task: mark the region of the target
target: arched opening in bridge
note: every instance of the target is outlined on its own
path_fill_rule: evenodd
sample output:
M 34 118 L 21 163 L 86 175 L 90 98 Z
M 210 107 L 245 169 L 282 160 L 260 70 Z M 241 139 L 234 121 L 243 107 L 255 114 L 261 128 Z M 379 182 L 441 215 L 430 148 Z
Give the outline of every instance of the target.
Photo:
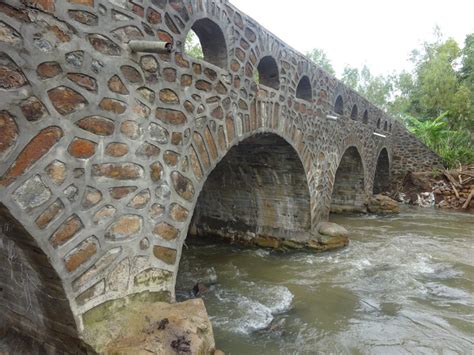
M 387 150 L 384 147 L 380 152 L 378 157 L 377 162 L 374 179 L 373 188 L 373 194 L 379 194 L 384 192 L 388 192 L 390 189 L 390 167 L 389 158 Z
M 368 115 L 368 111 L 366 110 L 365 109 L 363 116 L 363 122 L 364 124 L 368 124 L 369 119 Z
M 308 77 L 307 76 L 303 76 L 300 80 L 296 90 L 296 96 L 297 98 L 311 102 L 312 98 L 312 89 L 310 81 Z
M 270 56 L 264 56 L 260 61 L 257 67 L 258 75 L 258 83 L 265 86 L 278 90 L 280 86 L 279 71 L 278 66 L 274 58 Z
M 381 125 L 381 120 L 380 117 L 377 121 L 377 125 L 376 123 L 377 129 L 380 129 Z
M 220 257 L 219 250 L 229 253 L 229 248 L 232 248 L 232 260 L 227 260 L 225 265 L 231 265 L 234 259 L 244 258 L 246 254 L 243 250 L 246 244 L 256 244 L 263 247 L 271 247 L 275 238 L 303 240 L 310 237 L 311 222 L 310 195 L 304 167 L 296 151 L 286 140 L 274 134 L 259 134 L 243 140 L 239 145 L 232 147 L 206 179 L 197 201 L 186 241 L 186 248 L 182 248 L 182 255 L 176 285 L 176 296 L 178 301 L 198 296 L 203 293 L 210 316 L 219 318 L 225 312 L 221 307 L 232 307 L 237 310 L 239 306 L 233 296 L 229 294 L 229 286 L 236 286 L 231 282 L 237 270 L 233 269 L 231 278 L 224 277 L 228 270 L 209 268 L 209 264 L 213 263 Z M 241 241 L 234 246 L 222 244 L 223 241 Z
M 263 134 L 251 137 L 232 148 L 207 178 L 195 208 L 190 233 L 197 236 L 210 235 L 230 236 L 234 234 L 244 238 L 255 236 L 272 236 L 284 238 L 305 238 L 310 228 L 310 202 L 308 186 L 303 166 L 296 152 L 284 139 L 274 134 Z
M 343 115 L 343 100 L 341 95 L 339 95 L 336 100 L 335 103 L 334 108 L 334 112 L 339 115 Z
M 345 152 L 342 157 L 337 170 L 333 186 L 331 205 L 331 212 L 334 213 L 357 212 L 365 212 L 365 203 L 364 180 L 364 169 L 361 157 L 356 147 L 349 147 Z
M 388 124 L 386 120 L 384 123 L 384 131 L 387 131 L 388 129 Z
M 216 23 L 209 19 L 205 18 L 196 21 L 188 33 L 185 45 L 185 51 L 188 55 L 198 59 L 202 59 L 221 68 L 227 68 L 227 49 L 225 37 L 221 29 Z
M 357 120 L 358 116 L 358 109 L 357 105 L 353 105 L 353 107 L 351 113 L 351 119 L 353 120 Z
M 0 349 L 12 350 L 16 353 L 67 353 L 86 353 L 78 337 L 75 321 L 61 280 L 51 264 L 49 259 L 34 239 L 16 219 L 4 205 L 0 203 L 0 271 L 0 326 Z

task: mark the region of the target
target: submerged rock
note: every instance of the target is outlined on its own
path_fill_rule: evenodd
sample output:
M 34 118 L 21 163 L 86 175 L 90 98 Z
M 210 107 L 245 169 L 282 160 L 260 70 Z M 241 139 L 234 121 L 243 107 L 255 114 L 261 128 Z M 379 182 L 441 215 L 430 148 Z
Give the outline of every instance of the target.
M 377 214 L 396 214 L 400 213 L 399 204 L 394 200 L 387 196 L 379 194 L 372 197 L 368 199 L 368 208 L 369 212 Z

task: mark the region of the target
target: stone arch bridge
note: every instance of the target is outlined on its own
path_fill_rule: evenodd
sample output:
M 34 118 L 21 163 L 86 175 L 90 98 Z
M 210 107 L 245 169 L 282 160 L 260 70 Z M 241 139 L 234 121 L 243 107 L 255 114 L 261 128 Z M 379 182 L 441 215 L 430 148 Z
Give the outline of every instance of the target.
M 280 238 L 306 240 L 319 222 L 327 219 L 330 211 L 363 211 L 366 197 L 397 184 L 407 170 L 429 168 L 440 163 L 438 157 L 378 108 L 322 70 L 225 0 L 3 0 L 0 4 L 0 261 L 0 317 L 23 333 L 69 351 L 83 335 L 95 310 L 114 301 L 140 297 L 174 301 L 174 285 L 183 244 L 190 228 L 193 232 L 276 236 Z M 171 42 L 175 48 L 170 54 L 131 53 L 127 43 L 134 39 Z M 188 30 L 193 29 L 202 43 L 204 60 L 191 59 L 183 49 Z M 259 83 L 252 79 L 258 71 Z

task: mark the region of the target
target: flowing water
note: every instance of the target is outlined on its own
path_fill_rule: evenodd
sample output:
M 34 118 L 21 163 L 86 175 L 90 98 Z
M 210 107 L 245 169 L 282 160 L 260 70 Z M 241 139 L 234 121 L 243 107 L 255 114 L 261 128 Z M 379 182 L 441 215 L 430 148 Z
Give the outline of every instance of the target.
M 203 297 L 213 325 L 217 346 L 228 354 L 303 354 L 326 353 L 369 354 L 474 354 L 474 215 L 442 212 L 429 209 L 405 209 L 400 215 L 392 217 L 358 216 L 332 216 L 331 220 L 344 226 L 351 232 L 351 243 L 346 249 L 322 254 L 298 253 L 283 254 L 260 249 L 248 249 L 219 243 L 191 245 L 184 252 L 177 284 L 177 297 L 182 300 L 189 297 L 194 284 L 201 282 L 210 287 Z

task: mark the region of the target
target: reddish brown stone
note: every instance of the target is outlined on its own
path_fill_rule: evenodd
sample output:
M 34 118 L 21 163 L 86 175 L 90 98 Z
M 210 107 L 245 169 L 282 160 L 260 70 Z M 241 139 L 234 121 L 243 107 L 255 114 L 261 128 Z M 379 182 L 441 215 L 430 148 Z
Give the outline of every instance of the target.
M 160 30 L 158 31 L 157 32 L 157 36 L 161 41 L 169 43 L 173 43 L 173 37 L 168 33 L 164 31 Z
M 193 63 L 192 67 L 193 71 L 194 74 L 199 75 L 202 73 L 202 68 L 201 64 L 197 63 Z
M 52 13 L 55 11 L 55 0 L 22 0 L 22 3 L 26 5 L 37 9 L 45 12 Z
M 31 21 L 28 15 L 27 11 L 10 6 L 4 3 L 0 3 L 0 12 L 4 13 L 7 16 L 17 19 L 18 21 L 27 23 L 31 22 Z
M 234 59 L 233 58 L 230 65 L 230 69 L 235 72 L 238 72 L 240 69 L 240 63 Z
M 77 269 L 82 265 L 88 261 L 96 254 L 97 250 L 97 245 L 94 238 L 90 238 L 83 242 L 67 255 L 64 259 L 65 267 L 68 272 L 73 272 Z
M 48 91 L 48 95 L 52 103 L 55 108 L 60 114 L 65 115 L 72 113 L 83 108 L 87 103 L 86 99 L 80 94 L 72 89 L 64 86 L 59 87 L 55 88 Z
M 131 66 L 125 65 L 120 68 L 122 73 L 127 80 L 132 83 L 142 83 L 143 79 L 139 71 Z
M 38 217 L 35 222 L 39 229 L 45 229 L 58 215 L 64 211 L 64 204 L 60 201 L 62 200 L 58 199 L 54 202 L 41 213 Z
M 202 170 L 200 164 L 197 154 L 194 148 L 192 147 L 190 147 L 190 151 L 189 153 L 191 161 L 191 167 L 193 171 L 194 174 L 198 180 L 201 180 L 203 176 Z
M 164 103 L 171 104 L 177 104 L 179 103 L 179 99 L 177 94 L 173 91 L 169 89 L 162 89 L 161 91 L 160 89 L 159 96 L 160 100 Z
M 179 125 L 184 124 L 187 122 L 186 115 L 182 112 L 180 111 L 163 108 L 157 108 L 156 111 L 156 118 L 166 123 L 173 125 Z
M 164 69 L 163 70 L 163 77 L 166 81 L 171 82 L 175 82 L 176 80 L 176 70 L 173 68 L 166 68 Z
M 209 151 L 212 159 L 215 160 L 217 159 L 218 155 L 217 148 L 215 144 L 214 139 L 208 127 L 207 127 L 204 132 L 204 136 L 208 147 L 209 147 Z
M 12 183 L 16 177 L 20 176 L 36 162 L 40 160 L 63 136 L 63 132 L 60 127 L 51 126 L 42 130 L 29 142 L 16 159 L 15 161 L 0 180 L 0 185 L 6 186 Z
M 235 136 L 234 126 L 234 122 L 232 117 L 228 117 L 227 119 L 226 117 L 226 123 L 227 137 L 227 141 L 229 145 L 231 144 Z
M 188 68 L 190 67 L 190 63 L 189 61 L 184 59 L 182 55 L 180 53 L 176 53 L 175 57 L 176 63 L 179 66 L 184 68 Z
M 208 82 L 204 80 L 198 80 L 195 85 L 195 87 L 199 90 L 203 91 L 208 92 L 212 91 L 212 87 L 211 83 Z
M 17 140 L 18 136 L 18 128 L 16 123 L 13 117 L 6 111 L 0 111 L 0 157 L 6 154 L 14 145 Z
M 161 180 L 163 171 L 163 168 L 160 162 L 156 162 L 150 165 L 150 173 L 152 181 L 157 182 Z
M 102 99 L 99 105 L 99 107 L 103 110 L 111 112 L 117 114 L 121 114 L 125 112 L 127 107 L 125 103 L 121 101 L 109 98 L 105 98 L 103 99 Z
M 65 43 L 69 42 L 71 39 L 69 35 L 69 34 L 64 31 L 59 27 L 55 25 L 51 26 L 48 27 L 48 28 L 56 37 L 60 42 Z
M 92 141 L 80 138 L 75 138 L 71 143 L 68 148 L 68 150 L 69 154 L 76 158 L 82 159 L 86 159 L 89 158 L 95 154 L 96 143 L 92 142 Z
M 95 79 L 87 75 L 78 73 L 68 73 L 67 75 L 68 79 L 74 82 L 78 85 L 86 89 L 86 90 L 96 92 L 97 90 L 97 83 Z
M 98 177 L 105 177 L 118 180 L 133 180 L 141 178 L 143 175 L 143 168 L 137 164 L 131 163 L 105 163 L 103 164 L 97 164 L 93 165 L 92 175 Z
M 188 100 L 187 100 L 184 102 L 184 106 L 187 112 L 189 113 L 193 113 L 194 111 L 194 106 L 192 102 Z
M 224 128 L 221 126 L 218 131 L 218 141 L 219 147 L 223 153 L 224 152 L 226 151 L 226 142 L 225 137 Z
M 178 204 L 175 203 L 170 206 L 170 210 L 169 214 L 171 218 L 172 219 L 177 222 L 185 222 L 187 219 L 189 215 L 189 211 L 185 208 Z
M 83 196 L 81 203 L 82 207 L 86 209 L 89 209 L 93 207 L 99 203 L 102 199 L 102 193 L 98 190 L 92 187 L 88 186 Z
M 66 166 L 63 162 L 56 160 L 55 160 L 46 167 L 45 170 L 50 179 L 57 185 L 59 186 L 60 185 L 65 181 L 67 173 Z
M 131 238 L 140 233 L 143 224 L 143 220 L 140 216 L 134 215 L 123 215 L 114 223 L 109 227 L 105 235 L 106 239 L 117 240 L 122 240 L 127 238 Z
M 94 5 L 94 0 L 68 0 L 69 3 L 80 5 L 88 6 L 93 7 Z
M 52 246 L 56 248 L 62 245 L 74 237 L 78 232 L 84 228 L 83 224 L 77 215 L 72 215 L 55 231 L 49 240 Z
M 136 14 L 141 17 L 144 17 L 144 9 L 143 7 L 136 4 L 133 4 L 132 2 L 132 11 Z
M 117 75 L 115 75 L 109 79 L 108 84 L 109 89 L 114 92 L 120 94 L 124 95 L 128 95 L 129 93 L 128 89 L 125 86 L 121 80 Z
M 148 158 L 155 157 L 159 156 L 160 152 L 160 149 L 156 146 L 147 142 L 145 142 L 138 148 L 136 153 L 138 156 L 142 156 Z
M 139 124 L 134 121 L 124 121 L 121 125 L 121 133 L 127 137 L 128 138 L 133 140 L 137 140 L 141 135 L 141 129 Z
M 180 145 L 182 143 L 183 137 L 182 133 L 180 132 L 173 132 L 171 138 L 171 143 L 174 145 Z
M 217 119 L 222 120 L 224 117 L 224 112 L 221 106 L 217 106 L 211 113 L 211 116 Z
M 145 207 L 147 205 L 151 198 L 151 194 L 149 189 L 145 189 L 139 193 L 131 200 L 127 206 L 136 209 L 141 209 Z
M 175 152 L 171 151 L 166 151 L 163 156 L 163 159 L 166 164 L 173 167 L 177 165 L 179 160 L 179 154 Z
M 119 186 L 121 187 L 117 187 L 111 188 L 109 190 L 110 196 L 114 199 L 120 200 L 121 199 L 136 191 L 138 187 L 132 186 Z
M 52 78 L 58 75 L 63 72 L 62 71 L 61 66 L 56 62 L 45 62 L 38 65 L 37 70 L 37 74 L 40 79 L 45 79 Z
M 147 10 L 147 21 L 151 24 L 155 25 L 161 23 L 161 14 L 153 9 L 154 8 L 149 7 Z
M 98 23 L 98 17 L 90 12 L 86 11 L 78 10 L 69 10 L 68 13 L 70 17 L 74 20 L 79 22 L 85 25 L 92 26 L 96 26 Z
M 88 116 L 76 122 L 76 125 L 82 129 L 97 135 L 104 136 L 108 136 L 113 134 L 114 130 L 114 122 L 107 118 L 100 116 Z
M 45 117 L 48 113 L 45 107 L 41 101 L 33 96 L 21 102 L 20 107 L 24 116 L 28 121 L 32 122 L 36 122 Z
M 169 248 L 158 246 L 154 246 L 153 251 L 154 254 L 156 258 L 168 264 L 173 265 L 176 263 L 176 258 L 177 254 L 176 250 Z
M 175 190 L 178 194 L 180 196 L 184 199 L 190 201 L 192 201 L 194 197 L 195 191 L 194 187 L 191 181 L 187 178 L 175 170 L 171 175 L 172 182 Z
M 120 47 L 111 40 L 108 38 L 102 35 L 98 34 L 92 34 L 88 35 L 89 42 L 90 42 L 94 49 L 105 55 L 115 56 L 119 56 L 121 55 L 121 51 Z
M 169 241 L 173 240 L 177 238 L 179 234 L 179 231 L 174 227 L 168 224 L 168 223 L 163 222 L 157 225 L 156 225 L 153 231 L 154 234 L 168 241 Z
M 0 88 L 7 89 L 17 89 L 27 84 L 27 80 L 26 78 L 19 68 L 16 67 L 12 62 L 7 65 L 2 65 L 0 61 Z M 0 59 L 2 59 L 2 57 L 0 54 Z
M 121 157 L 127 154 L 129 150 L 128 146 L 126 144 L 122 143 L 109 143 L 106 148 L 105 150 L 105 154 L 106 154 L 113 157 Z
M 195 132 L 193 135 L 193 140 L 197 149 L 197 153 L 198 153 L 201 159 L 202 164 L 204 165 L 204 169 L 206 170 L 210 168 L 210 161 L 208 153 L 201 135 L 199 133 Z
M 192 85 L 192 82 L 193 80 L 191 75 L 190 75 L 185 74 L 181 76 L 181 86 L 186 87 L 188 87 Z

